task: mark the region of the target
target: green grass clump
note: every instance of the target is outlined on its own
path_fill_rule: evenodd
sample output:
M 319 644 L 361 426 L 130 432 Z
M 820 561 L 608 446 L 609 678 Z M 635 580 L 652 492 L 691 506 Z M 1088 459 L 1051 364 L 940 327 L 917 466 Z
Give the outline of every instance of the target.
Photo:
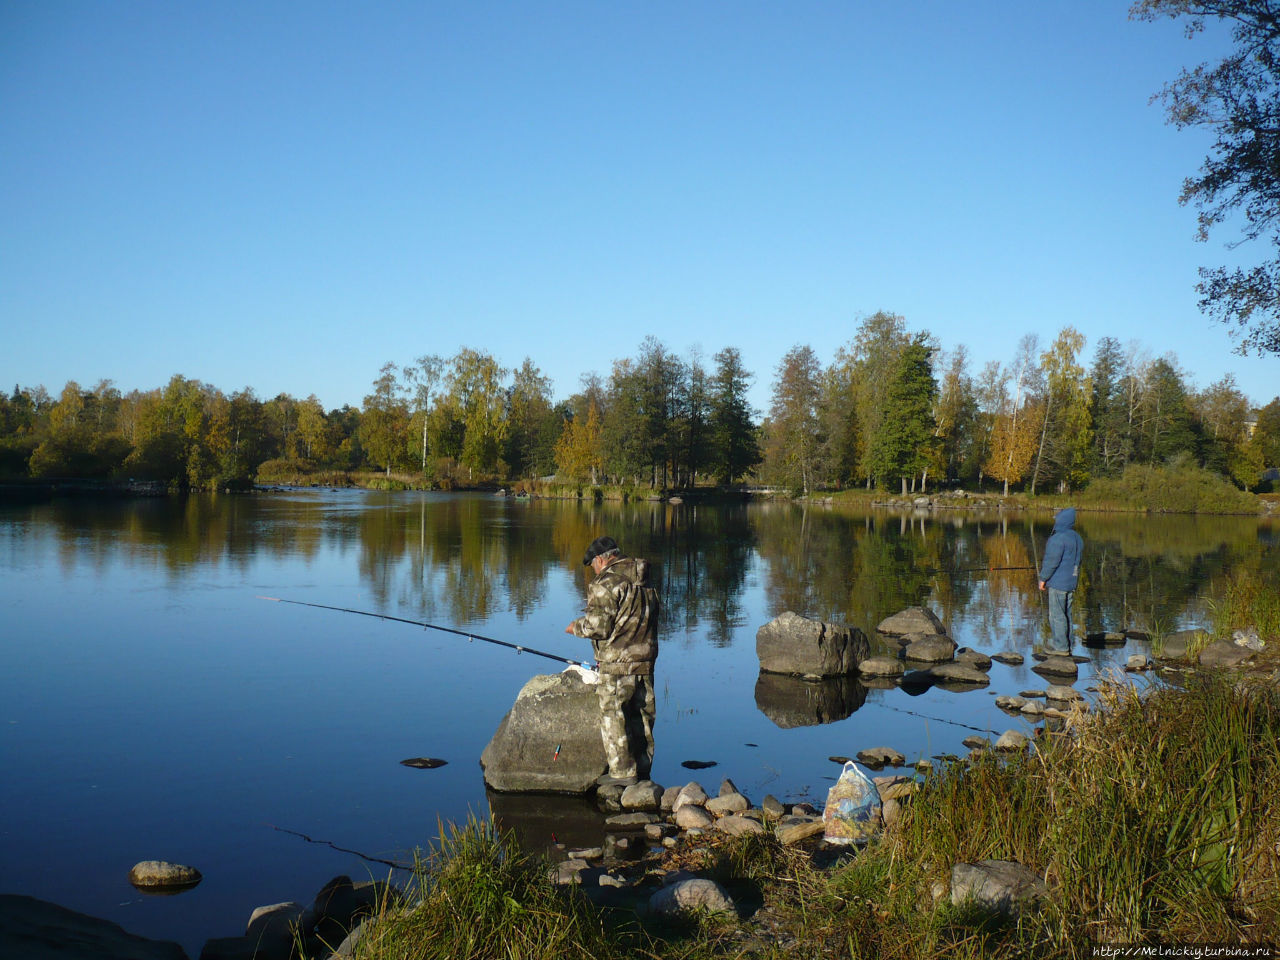
M 1141 510 L 1157 513 L 1253 514 L 1260 513 L 1261 504 L 1257 497 L 1241 490 L 1221 475 L 1199 467 L 1186 457 L 1176 457 L 1168 463 L 1158 466 L 1130 464 L 1118 479 L 1097 479 L 1073 498 L 1076 505 L 1096 509 Z
M 909 806 L 897 831 L 831 882 L 877 902 L 897 930 L 876 936 L 876 928 L 854 923 L 851 933 L 865 950 L 874 945 L 881 956 L 920 957 L 945 954 L 984 956 L 1088 956 L 1091 943 L 1274 941 L 1280 932 L 1280 695 L 1273 688 L 1245 693 L 1219 677 L 1202 677 L 1185 690 L 1164 689 L 1142 696 L 1125 684 L 1104 691 L 1098 714 L 1041 744 L 1039 752 L 1004 764 L 992 758 L 944 772 Z M 1051 894 L 1041 908 L 1003 926 L 972 925 L 945 902 L 935 904 L 926 891 L 948 880 L 951 864 L 985 858 L 1017 860 L 1046 878 Z
M 556 957 L 609 960 L 635 956 L 646 941 L 633 921 L 630 926 L 610 923 L 575 890 L 556 887 L 550 878 L 547 861 L 521 852 L 510 835 L 501 834 L 490 822 L 471 819 L 466 824 L 443 829 L 439 849 L 419 865 L 408 899 L 418 905 L 402 916 L 387 915 L 372 925 L 354 953 L 354 960 L 455 960 L 490 958 L 529 960 Z
M 1214 636 L 1229 639 L 1235 630 L 1253 627 L 1268 646 L 1280 640 L 1280 579 L 1273 575 L 1269 581 L 1254 574 L 1239 571 L 1228 580 L 1221 597 L 1212 604 Z

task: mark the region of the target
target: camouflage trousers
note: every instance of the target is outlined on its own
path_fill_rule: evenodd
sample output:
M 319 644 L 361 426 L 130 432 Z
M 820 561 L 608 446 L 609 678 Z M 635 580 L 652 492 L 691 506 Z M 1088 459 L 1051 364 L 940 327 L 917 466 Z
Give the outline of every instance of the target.
M 611 776 L 620 778 L 633 777 L 645 779 L 649 776 L 654 752 L 653 726 L 656 713 L 653 673 L 639 675 L 600 675 L 597 689 L 601 710 L 601 736 Z

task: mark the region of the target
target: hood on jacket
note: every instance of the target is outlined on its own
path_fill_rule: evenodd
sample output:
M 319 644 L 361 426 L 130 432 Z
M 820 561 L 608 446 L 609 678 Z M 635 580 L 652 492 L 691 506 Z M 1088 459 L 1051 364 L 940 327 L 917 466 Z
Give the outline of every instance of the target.
M 1068 507 L 1060 511 L 1055 517 L 1054 526 L 1054 531 L 1068 530 L 1073 528 L 1076 518 L 1076 512 L 1074 508 Z
M 649 563 L 646 559 L 623 556 L 607 565 L 602 572 L 619 576 L 639 586 L 649 586 Z

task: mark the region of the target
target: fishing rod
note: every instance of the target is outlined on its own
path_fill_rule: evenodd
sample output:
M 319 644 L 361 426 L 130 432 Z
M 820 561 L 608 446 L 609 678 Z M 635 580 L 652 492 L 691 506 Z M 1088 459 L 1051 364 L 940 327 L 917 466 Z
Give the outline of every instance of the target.
M 1038 569 L 1033 566 L 1001 566 L 999 567 L 983 567 L 961 568 L 952 572 L 958 573 L 963 572 L 987 572 L 1010 571 L 1033 571 Z
M 563 663 L 590 668 L 590 664 L 584 661 L 575 660 L 516 644 L 444 626 L 379 613 L 282 598 L 259 596 L 258 599 L 274 602 L 298 605 L 376 618 L 381 620 L 409 624 L 465 637 L 470 641 L 477 640 L 514 650 L 518 653 L 527 653 Z

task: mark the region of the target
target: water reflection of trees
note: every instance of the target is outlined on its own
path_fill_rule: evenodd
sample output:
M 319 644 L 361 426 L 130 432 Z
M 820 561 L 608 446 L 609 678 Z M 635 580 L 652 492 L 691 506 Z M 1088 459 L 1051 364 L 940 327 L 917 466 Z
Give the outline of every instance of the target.
M 882 617 L 913 604 L 928 604 L 948 623 L 962 617 L 979 642 L 1004 645 L 1010 634 L 1044 627 L 1034 570 L 1052 527 L 1049 515 L 1010 518 L 958 513 L 935 517 L 837 511 L 785 503 L 679 506 L 657 503 L 524 502 L 474 495 L 317 493 L 272 496 L 200 496 L 131 500 L 65 499 L 7 509 L 10 540 L 51 535 L 65 572 L 125 562 L 163 570 L 177 579 L 214 564 L 246 571 L 253 560 L 264 555 L 312 563 L 323 553 L 355 556 L 358 576 L 380 607 L 453 623 L 474 623 L 505 612 L 525 620 L 545 600 L 551 576 L 571 575 L 584 587 L 590 575 L 580 563 L 583 549 L 596 535 L 611 534 L 631 554 L 650 558 L 664 607 L 663 636 L 726 646 L 753 637 L 758 624 L 746 622 L 748 578 L 759 578 L 768 617 L 787 611 L 846 622 L 870 632 Z M 1207 618 L 1206 602 L 1219 594 L 1228 575 L 1240 570 L 1276 584 L 1279 546 L 1273 526 L 1247 518 L 1082 514 L 1078 525 L 1087 546 L 1076 606 L 1084 629 L 1164 629 Z

